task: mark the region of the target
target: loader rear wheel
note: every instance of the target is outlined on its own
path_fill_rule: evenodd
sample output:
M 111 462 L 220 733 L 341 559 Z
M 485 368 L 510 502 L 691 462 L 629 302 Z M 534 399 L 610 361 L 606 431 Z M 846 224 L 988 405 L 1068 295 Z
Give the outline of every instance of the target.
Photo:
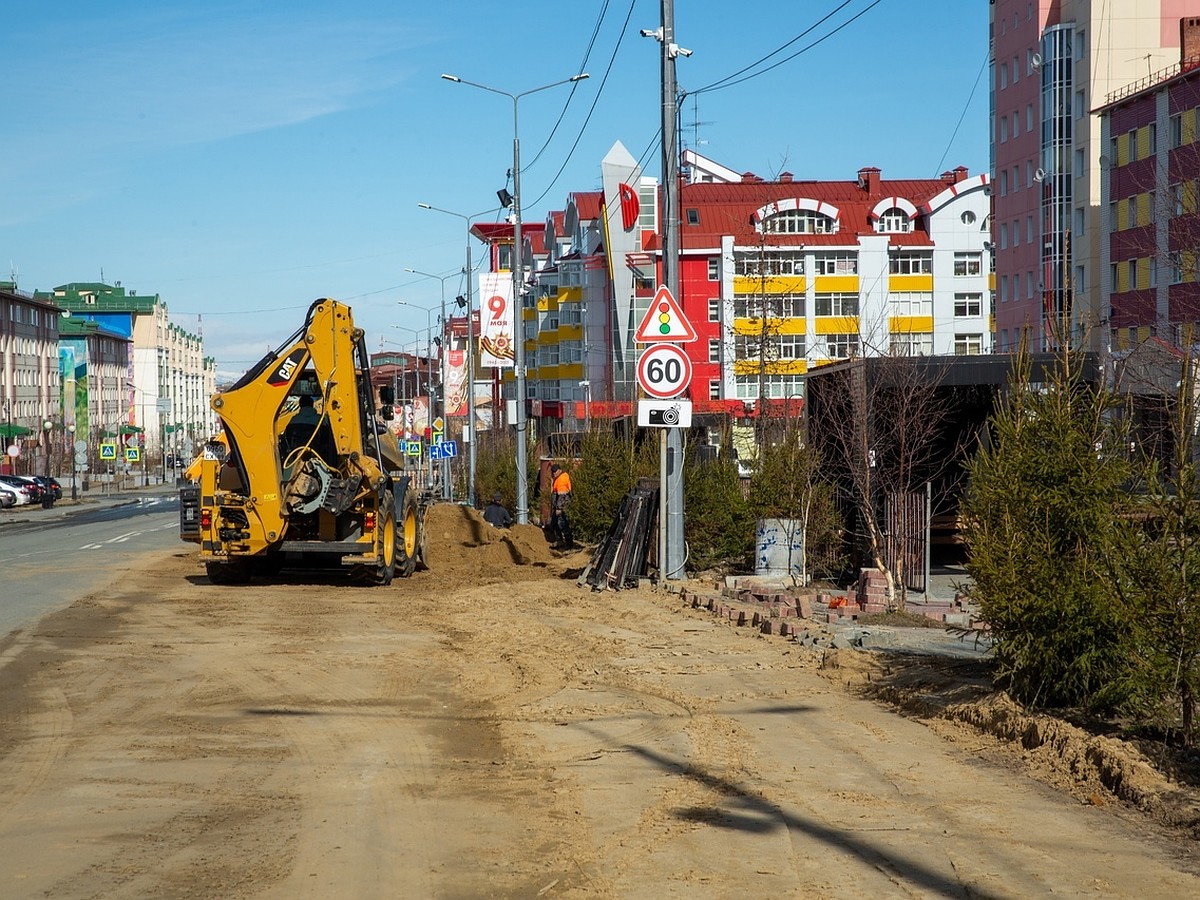
M 241 585 L 249 583 L 251 579 L 251 570 L 244 560 L 239 559 L 228 561 L 211 561 L 206 563 L 206 573 L 211 583 L 215 585 Z
M 420 549 L 421 534 L 418 504 L 415 496 L 411 490 L 406 492 L 400 505 L 400 519 L 398 525 L 400 545 L 397 549 L 396 574 L 402 577 L 410 577 L 415 570 Z
M 396 568 L 396 525 L 393 511 L 390 503 L 385 501 L 380 510 L 380 521 L 377 527 L 376 538 L 376 563 L 372 565 L 364 565 L 356 566 L 352 576 L 360 583 L 375 586 L 384 586 L 392 582 Z

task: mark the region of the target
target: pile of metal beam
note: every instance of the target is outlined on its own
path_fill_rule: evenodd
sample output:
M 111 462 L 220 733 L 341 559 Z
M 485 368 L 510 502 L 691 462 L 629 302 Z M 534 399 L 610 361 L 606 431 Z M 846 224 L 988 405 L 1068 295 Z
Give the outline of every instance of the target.
M 656 529 L 659 499 L 658 480 L 643 478 L 623 499 L 611 526 L 577 581 L 580 586 L 586 583 L 596 590 L 609 589 L 616 590 L 638 586 L 640 579 L 646 576 L 652 549 L 656 548 L 657 536 Z

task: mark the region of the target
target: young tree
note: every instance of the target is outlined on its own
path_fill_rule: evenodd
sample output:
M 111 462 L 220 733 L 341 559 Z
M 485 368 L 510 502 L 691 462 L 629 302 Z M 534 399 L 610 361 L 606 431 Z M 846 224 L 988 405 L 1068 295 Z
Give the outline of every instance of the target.
M 969 463 L 969 486 L 963 506 L 968 551 L 969 596 L 977 602 L 994 638 L 999 682 L 1020 701 L 1038 705 L 1068 705 L 1089 701 L 1124 670 L 1122 637 L 1128 624 L 1119 607 L 1110 573 L 1114 550 L 1114 510 L 1130 475 L 1124 426 L 1117 415 L 1118 399 L 1101 386 L 1083 383 L 1074 354 L 1064 351 L 1043 385 L 1034 383 L 1029 355 L 1024 346 L 1017 355 L 1009 391 L 992 418 L 990 440 Z
M 1101 692 L 1103 696 L 1168 734 L 1177 731 L 1185 745 L 1192 746 L 1196 736 L 1196 708 L 1200 692 L 1200 545 L 1200 468 L 1196 456 L 1196 360 L 1185 357 L 1180 363 L 1180 375 L 1169 426 L 1171 434 L 1151 444 L 1173 448 L 1165 465 L 1154 453 L 1143 457 L 1145 496 L 1127 503 L 1118 523 L 1113 580 L 1125 622 L 1126 670 Z

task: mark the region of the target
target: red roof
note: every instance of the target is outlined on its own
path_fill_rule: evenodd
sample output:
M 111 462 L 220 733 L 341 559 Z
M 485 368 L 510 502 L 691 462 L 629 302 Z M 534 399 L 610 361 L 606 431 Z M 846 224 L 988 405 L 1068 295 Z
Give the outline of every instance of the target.
M 483 242 L 492 243 L 512 243 L 514 236 L 514 226 L 506 222 L 479 222 L 471 226 L 471 234 Z
M 534 255 L 539 256 L 545 255 L 546 251 L 546 236 L 544 225 L 526 230 L 523 227 L 522 234 L 523 241 L 528 243 L 531 248 Z
M 760 235 L 752 220 L 754 212 L 769 204 L 791 199 L 809 199 L 837 208 L 840 227 L 836 234 L 771 234 L 772 245 L 844 245 L 857 242 L 857 236 L 877 234 L 868 216 L 880 202 L 892 197 L 904 198 L 918 208 L 952 184 L 955 176 L 965 177 L 965 170 L 942 178 L 881 180 L 868 191 L 857 181 L 751 181 L 730 184 L 700 183 L 682 186 L 680 202 L 682 212 L 680 234 L 683 248 L 718 247 L 721 236 L 730 235 L 741 245 L 757 243 Z M 931 245 L 931 241 L 919 217 L 913 232 L 888 234 L 889 240 L 898 245 Z M 688 217 L 693 209 L 698 217 L 697 225 L 689 224 Z
M 603 196 L 603 191 L 576 191 L 570 195 L 577 209 L 580 222 L 600 219 Z

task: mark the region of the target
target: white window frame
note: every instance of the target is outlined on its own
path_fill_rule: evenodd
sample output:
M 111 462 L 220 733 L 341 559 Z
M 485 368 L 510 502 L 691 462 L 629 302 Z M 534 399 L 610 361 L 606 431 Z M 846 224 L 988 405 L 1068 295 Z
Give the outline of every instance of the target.
M 982 333 L 955 333 L 954 340 L 953 355 L 982 355 L 983 339 Z
M 843 359 L 860 354 L 860 335 L 856 333 L 822 335 L 825 354 L 829 359 Z
M 925 291 L 921 292 L 892 292 L 888 295 L 891 306 L 891 315 L 901 317 L 924 316 L 933 316 L 933 296 L 932 292 Z
M 901 356 L 933 356 L 933 332 L 895 332 L 890 335 L 889 342 L 890 353 Z
M 817 254 L 814 261 L 814 270 L 816 275 L 843 275 L 858 274 L 858 257 L 856 253 L 849 252 Z
M 806 336 L 802 334 L 780 334 L 779 339 L 779 358 L 789 360 L 801 360 L 806 358 Z
M 954 276 L 959 277 L 977 276 L 983 274 L 982 261 L 982 253 L 977 251 L 955 251 L 954 256 Z
M 931 274 L 933 270 L 933 257 L 931 251 L 909 251 L 902 250 L 889 252 L 889 274 Z
M 954 314 L 955 318 L 978 317 L 982 314 L 982 294 L 973 292 L 969 293 L 954 293 Z
M 860 301 L 859 294 L 854 292 L 819 292 L 814 294 L 814 315 L 819 318 L 824 317 L 843 317 L 859 315 Z

